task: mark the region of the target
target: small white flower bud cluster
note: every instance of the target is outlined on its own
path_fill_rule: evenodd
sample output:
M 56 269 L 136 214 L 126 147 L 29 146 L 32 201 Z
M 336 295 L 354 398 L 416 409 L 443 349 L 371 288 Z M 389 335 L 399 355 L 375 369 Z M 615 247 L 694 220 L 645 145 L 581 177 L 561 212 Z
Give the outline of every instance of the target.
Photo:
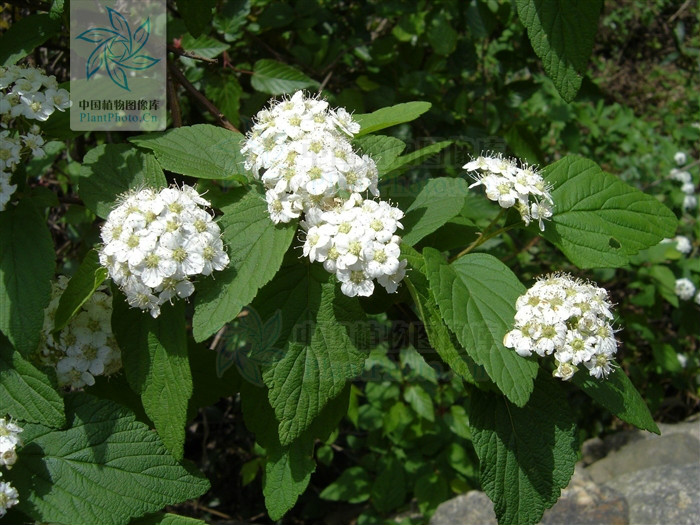
M 541 175 L 535 168 L 524 163 L 519 163 L 514 159 L 505 158 L 499 154 L 495 156 L 480 156 L 464 165 L 463 168 L 470 172 L 478 172 L 474 177 L 477 181 L 468 187 L 472 188 L 481 185 L 486 189 L 486 195 L 490 200 L 495 201 L 503 208 L 516 207 L 526 225 L 533 220 L 538 220 L 541 232 L 545 229 L 544 220 L 552 217 L 554 204 L 548 187 Z
M 613 358 L 617 351 L 617 343 L 611 323 L 613 316 L 606 290 L 563 273 L 548 275 L 539 279 L 516 303 L 515 328 L 505 335 L 503 344 L 525 358 L 535 352 L 538 356 L 554 355 L 556 368 L 554 376 L 568 381 L 577 370 L 577 365 L 582 363 L 588 368 L 590 375 L 597 378 L 606 377 L 614 366 Z
M 105 285 L 100 286 L 60 332 L 54 334 L 55 316 L 60 299 L 70 280 L 65 276 L 59 276 L 58 280 L 52 284 L 52 298 L 44 313 L 44 323 L 41 335 L 41 342 L 34 356 L 35 360 L 42 365 L 56 368 L 59 385 L 79 388 L 94 385 L 96 376 L 102 375 L 109 376 L 120 370 L 122 365 L 121 354 L 111 329 L 112 299 Z
M 16 447 L 22 445 L 19 435 L 24 429 L 4 418 L 0 418 L 0 467 L 6 467 L 9 471 L 17 460 Z M 6 482 L 0 481 L 0 518 L 5 516 L 7 509 L 15 505 L 19 502 L 19 496 L 18 492 L 10 483 Z M 0 471 L 0 478 L 2 473 Z
M 307 97 L 300 91 L 257 113 L 256 121 L 241 150 L 246 156 L 246 168 L 252 171 L 265 184 L 269 215 L 274 223 L 287 222 L 303 216 L 301 224 L 306 234 L 302 253 L 313 261 L 318 261 L 342 283 L 341 290 L 347 296 L 369 296 L 373 293 L 375 279 L 390 293 L 394 293 L 405 274 L 406 260 L 399 260 L 401 239 L 395 232 L 401 225 L 402 211 L 386 202 L 363 198 L 360 193 L 367 192 L 378 197 L 378 173 L 375 162 L 367 155 L 358 155 L 353 149 L 349 139 L 361 129 L 344 108 L 329 109 L 327 101 Z
M 686 278 L 680 278 L 675 281 L 675 294 L 682 300 L 688 300 L 692 299 L 696 291 L 696 288 L 694 284 L 690 279 Z
M 11 175 L 23 155 L 44 158 L 44 140 L 37 125 L 29 125 L 28 120 L 45 121 L 56 109 L 63 111 L 70 106 L 69 93 L 63 89 L 58 89 L 58 84 L 54 76 L 47 76 L 41 71 L 32 67 L 12 65 L 8 67 L 0 67 L 0 127 L 5 128 L 0 134 L 0 211 L 3 211 L 16 189 L 16 185 L 11 183 Z
M 682 205 L 683 211 L 689 211 L 697 208 L 697 196 L 695 193 L 695 185 L 693 182 L 691 172 L 674 168 L 669 173 L 669 179 L 681 183 L 681 191 L 685 194 Z M 674 157 L 678 165 L 681 166 L 686 163 L 686 157 L 684 153 L 678 152 Z M 678 162 L 681 157 L 682 154 L 682 162 Z
M 186 298 L 194 292 L 194 285 L 190 279 L 196 275 L 209 275 L 214 271 L 224 270 L 229 263 L 229 258 L 225 251 L 219 226 L 203 206 L 210 206 L 209 202 L 201 197 L 194 188 L 183 184 L 182 188 L 172 187 L 158 191 L 148 188 L 126 194 L 116 208 L 111 211 L 101 231 L 101 236 L 104 243 L 99 253 L 100 263 L 108 269 L 109 275 L 125 294 L 130 306 L 150 311 L 153 318 L 160 316 L 160 305 L 177 297 Z

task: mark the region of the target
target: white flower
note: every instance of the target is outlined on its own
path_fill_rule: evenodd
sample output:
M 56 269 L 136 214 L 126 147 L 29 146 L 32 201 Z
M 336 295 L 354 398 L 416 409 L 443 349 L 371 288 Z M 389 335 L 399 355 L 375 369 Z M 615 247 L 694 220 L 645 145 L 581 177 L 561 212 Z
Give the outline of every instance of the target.
M 695 192 L 695 186 L 693 182 L 689 181 L 690 182 L 683 183 L 681 187 L 681 191 L 687 195 L 693 195 Z
M 9 483 L 0 481 L 0 518 L 4 517 L 7 513 L 7 509 L 15 505 L 19 502 L 19 495 L 17 490 Z
M 676 280 L 674 290 L 676 295 L 682 300 L 690 300 L 694 295 L 696 291 L 695 286 L 691 280 L 687 278 L 681 278 Z
M 689 254 L 692 250 L 692 246 L 691 242 L 689 238 L 684 236 L 677 236 L 673 239 L 676 243 L 676 249 L 680 252 L 684 254 Z
M 17 460 L 16 447 L 22 445 L 19 435 L 23 430 L 22 428 L 4 418 L 0 418 L 0 466 L 11 468 Z
M 697 208 L 697 197 L 694 195 L 688 195 L 686 194 L 683 201 L 682 206 L 683 210 L 686 211 L 692 210 L 696 208 Z
M 17 187 L 16 185 L 10 183 L 10 178 L 11 174 L 4 171 L 0 170 L 0 211 L 4 211 L 8 202 L 9 202 Z
M 684 184 L 692 181 L 692 177 L 689 171 L 682 171 L 675 168 L 672 168 L 668 176 L 673 180 Z
M 686 162 L 687 158 L 685 153 L 680 151 L 679 151 L 675 153 L 674 158 L 675 163 L 679 166 L 683 166 Z

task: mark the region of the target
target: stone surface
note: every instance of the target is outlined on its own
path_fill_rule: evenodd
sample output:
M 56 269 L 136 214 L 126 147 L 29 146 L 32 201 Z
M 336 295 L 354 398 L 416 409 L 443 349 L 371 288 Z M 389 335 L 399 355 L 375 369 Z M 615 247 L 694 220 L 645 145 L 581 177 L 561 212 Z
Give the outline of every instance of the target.
M 697 463 L 683 466 L 673 465 L 659 466 L 627 473 L 610 480 L 606 485 L 624 495 L 629 507 L 629 522 L 633 525 L 697 525 L 700 519 L 700 467 Z
M 594 463 L 586 469 L 596 483 L 604 483 L 616 476 L 643 469 L 665 465 L 683 465 L 700 463 L 700 442 L 690 434 L 684 433 L 670 433 L 669 435 L 650 439 L 642 439 L 630 442 L 619 450 L 612 452 L 602 459 Z
M 445 502 L 438 506 L 430 521 L 430 525 L 497 525 L 497 522 L 492 502 L 484 492 L 478 491 L 470 491 Z

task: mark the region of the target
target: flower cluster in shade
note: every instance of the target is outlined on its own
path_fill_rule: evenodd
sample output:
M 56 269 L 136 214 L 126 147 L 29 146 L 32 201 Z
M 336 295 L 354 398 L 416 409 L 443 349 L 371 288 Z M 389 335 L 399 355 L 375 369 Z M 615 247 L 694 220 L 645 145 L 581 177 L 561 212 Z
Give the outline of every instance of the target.
M 153 318 L 160 316 L 160 306 L 177 298 L 188 298 L 194 291 L 193 278 L 198 275 L 207 276 L 228 266 L 229 260 L 222 241 L 220 228 L 206 208 L 211 204 L 199 195 L 194 188 L 184 185 L 157 190 L 146 188 L 126 194 L 109 214 L 101 232 L 103 244 L 99 252 L 99 258 L 102 265 L 107 268 L 110 277 L 126 296 L 130 306 L 149 311 Z
M 246 166 L 265 186 L 268 209 L 272 222 L 284 224 L 300 217 L 305 236 L 303 252 L 312 261 L 322 262 L 327 271 L 336 275 L 341 284 L 341 291 L 348 296 L 369 296 L 374 292 L 375 280 L 390 293 L 394 293 L 405 274 L 406 260 L 399 260 L 401 238 L 397 235 L 403 211 L 379 199 L 377 166 L 370 156 L 356 153 L 349 140 L 361 129 L 359 125 L 344 108 L 332 109 L 325 100 L 307 97 L 300 91 L 277 102 L 259 112 L 242 148 L 246 158 Z
M 514 349 L 519 355 L 526 357 L 535 354 L 542 357 L 553 355 L 555 362 L 554 376 L 568 381 L 578 369 L 578 365 L 585 365 L 592 377 L 605 378 L 615 366 L 613 360 L 618 348 L 612 325 L 613 314 L 606 290 L 563 273 L 543 276 L 523 295 L 519 297 L 516 303 L 515 326 L 504 338 L 504 346 Z
M 503 208 L 515 207 L 527 226 L 533 220 L 538 220 L 540 229 L 544 231 L 545 227 L 544 220 L 551 218 L 554 205 L 549 188 L 538 171 L 532 166 L 499 155 L 492 156 L 480 156 L 464 165 L 463 169 L 474 173 L 473 177 L 477 180 L 469 187 L 484 186 L 487 196 L 490 200 L 495 201 Z
M 676 295 L 680 299 L 686 301 L 693 299 L 695 303 L 700 304 L 700 291 L 696 292 L 696 287 L 694 283 L 688 278 L 684 277 L 675 280 L 675 286 L 674 290 Z
M 17 460 L 16 448 L 22 444 L 19 434 L 24 430 L 14 423 L 3 418 L 0 418 L 0 467 L 5 467 L 10 470 Z M 0 481 L 0 518 L 5 516 L 7 509 L 15 505 L 19 502 L 19 495 L 17 490 L 8 482 Z M 0 477 L 2 476 L 2 472 L 0 472 Z
M 69 93 L 64 89 L 59 89 L 55 76 L 46 76 L 41 70 L 31 67 L 14 65 L 7 67 L 0 66 L 0 211 L 4 210 L 15 191 L 17 186 L 11 182 L 11 176 L 23 157 L 43 158 L 46 154 L 43 148 L 45 143 L 38 126 L 29 122 L 33 120 L 46 121 L 55 110 L 63 111 L 70 106 Z
M 60 299 L 70 280 L 67 276 L 60 276 L 52 285 L 52 298 L 44 313 L 44 321 L 40 343 L 33 357 L 36 362 L 56 369 L 59 386 L 75 388 L 94 385 L 96 376 L 102 375 L 109 376 L 119 371 L 122 367 L 121 354 L 111 328 L 112 304 L 112 296 L 108 294 L 108 288 L 104 285 L 100 286 L 80 308 L 63 329 L 54 334 L 55 318 Z
M 679 151 L 674 156 L 674 160 L 679 168 L 672 168 L 669 175 L 670 179 L 677 182 L 681 185 L 681 190 L 684 194 L 684 199 L 682 205 L 683 210 L 687 212 L 696 209 L 698 205 L 698 202 L 694 184 L 691 173 L 682 167 L 686 165 L 687 157 L 685 153 Z

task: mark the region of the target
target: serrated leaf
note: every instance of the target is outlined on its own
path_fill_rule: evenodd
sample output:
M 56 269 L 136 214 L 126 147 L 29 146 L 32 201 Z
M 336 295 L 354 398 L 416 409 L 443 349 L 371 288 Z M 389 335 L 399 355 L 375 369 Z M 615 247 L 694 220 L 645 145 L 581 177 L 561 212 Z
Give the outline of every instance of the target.
M 3 414 L 7 413 L 13 418 L 31 423 L 39 423 L 49 427 L 59 428 L 65 425 L 64 403 L 62 398 L 57 391 L 55 382 L 45 373 L 36 368 L 29 362 L 22 358 L 18 352 L 14 350 L 4 336 L 0 335 L 0 404 Z
M 74 393 L 66 396 L 66 414 L 70 428 L 58 432 L 37 424 L 25 425 L 22 437 L 25 444 L 18 453 L 22 468 L 16 468 L 5 474 L 22 496 L 16 508 L 37 521 L 77 525 L 91 525 L 97 523 L 108 525 L 125 525 L 133 518 L 158 511 L 167 505 L 172 505 L 199 496 L 208 490 L 210 484 L 201 474 L 177 462 L 168 452 L 157 435 L 144 424 L 136 421 L 134 415 L 127 409 L 110 401 L 98 399 L 84 393 Z
M 386 169 L 386 173 L 381 180 L 388 180 L 401 174 L 411 167 L 422 164 L 427 159 L 435 155 L 452 144 L 452 141 L 441 141 L 412 152 L 408 154 L 397 157 Z M 380 177 L 383 175 L 380 172 Z
M 136 393 L 140 394 L 145 412 L 153 422 L 158 433 L 165 445 L 175 458 L 181 459 L 183 455 L 188 402 L 193 390 L 191 371 L 189 366 L 185 323 L 184 304 L 181 300 L 174 305 L 165 304 L 158 318 L 154 319 L 139 309 L 130 308 L 121 295 L 117 295 L 113 302 L 112 328 L 122 351 L 122 360 L 129 384 Z
M 573 101 L 580 87 L 585 68 L 593 48 L 594 38 L 597 31 L 599 14 L 602 4 L 602 0 L 555 1 L 547 0 L 516 0 L 519 18 L 527 29 L 530 41 L 535 52 L 543 62 L 544 69 L 553 81 L 562 98 L 568 102 Z
M 410 102 L 398 104 L 393 106 L 382 108 L 369 114 L 357 114 L 352 117 L 360 124 L 361 128 L 359 132 L 355 135 L 355 138 L 402 123 L 409 122 L 416 119 L 421 115 L 429 110 L 432 105 L 428 102 Z
M 81 198 L 89 209 L 102 218 L 106 218 L 120 196 L 129 190 L 143 187 L 162 188 L 168 185 L 161 168 L 153 155 L 138 150 L 127 144 L 104 144 L 91 149 L 85 156 L 80 171 L 78 183 L 78 190 Z
M 404 392 L 404 399 L 418 415 L 431 422 L 434 422 L 435 418 L 434 408 L 432 400 L 429 394 L 420 385 L 409 385 Z
M 402 241 L 412 246 L 431 233 L 437 230 L 451 219 L 459 214 L 465 203 L 465 198 L 468 193 L 468 185 L 463 179 L 442 177 L 429 180 L 411 205 L 406 211 L 406 215 L 402 222 L 404 229 L 402 236 Z
M 63 329 L 73 316 L 79 311 L 82 306 L 94 293 L 104 281 L 107 277 L 107 269 L 101 266 L 99 260 L 97 251 L 93 249 L 88 252 L 76 272 L 69 281 L 67 286 L 60 298 L 58 306 L 55 313 L 54 328 L 54 332 L 58 332 Z
M 29 199 L 23 199 L 15 206 L 10 206 L 0 214 L 0 329 L 20 353 L 26 356 L 35 350 L 38 344 L 44 319 L 44 310 L 50 301 L 51 289 L 50 283 L 55 271 L 55 257 L 53 243 L 44 218 Z
M 431 345 L 450 368 L 465 380 L 471 383 L 486 379 L 483 367 L 477 367 L 473 360 L 459 344 L 445 324 L 439 311 L 426 274 L 425 261 L 422 255 L 407 245 L 401 245 L 402 257 L 405 257 L 411 270 L 404 280 L 413 299 L 429 339 Z
M 572 381 L 588 395 L 613 414 L 621 419 L 642 429 L 661 434 L 644 400 L 621 368 L 615 367 L 605 380 L 598 380 L 590 376 L 587 371 L 581 371 L 573 376 Z
M 160 133 L 152 133 L 131 138 L 130 141 L 140 147 L 152 150 L 163 169 L 184 175 L 207 179 L 230 179 L 246 182 L 244 159 L 240 152 L 240 142 L 244 139 L 243 135 L 218 127 L 206 124 L 177 128 Z
M 0 65 L 7 67 L 14 64 L 27 55 L 54 35 L 59 32 L 61 28 L 61 24 L 60 20 L 55 20 L 48 14 L 34 14 L 23 18 L 15 22 L 5 31 L 0 39 Z
M 489 376 L 503 393 L 517 406 L 523 406 L 530 396 L 538 367 L 536 361 L 523 358 L 503 346 L 503 337 L 512 328 L 517 298 L 525 292 L 525 288 L 508 267 L 491 255 L 478 253 L 465 255 L 450 265 L 446 264 L 441 254 L 432 248 L 426 248 L 423 252 L 430 286 L 446 324 L 452 330 L 463 347 L 475 362 L 483 366 Z
M 288 65 L 271 59 L 262 59 L 255 62 L 253 70 L 253 74 L 251 78 L 251 85 L 255 90 L 272 95 L 279 95 L 294 92 L 306 88 L 317 87 L 319 84 L 294 67 Z
M 260 287 L 274 277 L 293 238 L 296 227 L 295 223 L 275 225 L 270 218 L 262 190 L 256 184 L 245 191 L 241 190 L 235 193 L 231 193 L 230 204 L 221 207 L 223 214 L 219 222 L 223 231 L 222 235 L 231 260 L 228 268 L 217 274 L 216 279 L 209 279 L 200 283 L 196 299 L 193 329 L 195 340 L 201 341 L 218 331 L 224 324 L 232 320 L 240 312 L 243 307 L 252 301 Z
M 373 135 L 358 138 L 352 142 L 365 154 L 368 155 L 375 161 L 379 174 L 380 178 L 394 162 L 397 157 L 402 153 L 406 146 L 404 142 L 394 137 L 381 135 Z
M 263 379 L 269 390 L 269 400 L 279 424 L 279 437 L 282 445 L 288 445 L 310 426 L 330 400 L 338 396 L 343 390 L 347 382 L 361 373 L 367 354 L 365 334 L 366 326 L 364 314 L 356 299 L 344 296 L 335 282 L 320 284 L 321 292 L 319 297 L 313 292 L 309 295 L 316 304 L 309 304 L 309 312 L 313 314 L 310 324 L 296 328 L 306 330 L 312 334 L 310 341 L 290 341 L 282 358 L 263 372 Z M 319 283 L 310 282 L 310 286 L 318 287 Z
M 566 402 L 564 391 L 550 378 L 540 376 L 530 399 L 524 407 L 515 406 L 502 396 L 472 388 L 469 400 L 469 412 L 473 443 L 480 462 L 480 479 L 482 488 L 494 503 L 494 508 L 499 524 L 515 523 L 525 525 L 538 523 L 546 509 L 552 506 L 559 497 L 561 489 L 567 486 L 574 470 L 578 449 L 576 428 L 572 417 L 573 412 Z
M 643 249 L 657 245 L 663 238 L 674 237 L 678 221 L 674 214 L 656 199 L 628 185 L 613 175 L 603 172 L 597 164 L 585 158 L 569 156 L 545 168 L 542 173 L 547 183 L 553 186 L 551 194 L 555 204 L 554 214 L 542 235 L 560 249 L 569 260 L 580 268 L 611 267 L 620 267 L 627 264 L 631 256 Z
M 216 74 L 206 74 L 205 94 L 216 106 L 231 123 L 238 126 L 240 121 L 239 111 L 241 94 L 243 94 L 243 90 L 237 78 L 232 74 L 225 74 L 218 70 Z
M 212 11 L 216 4 L 216 0 L 177 0 L 176 4 L 177 9 L 189 32 L 196 37 L 211 27 L 212 15 Z
M 181 43 L 184 49 L 195 54 L 196 55 L 212 59 L 218 56 L 230 48 L 230 45 L 206 34 L 201 35 L 196 38 L 189 34 L 183 36 Z M 189 59 L 183 58 L 183 62 Z

